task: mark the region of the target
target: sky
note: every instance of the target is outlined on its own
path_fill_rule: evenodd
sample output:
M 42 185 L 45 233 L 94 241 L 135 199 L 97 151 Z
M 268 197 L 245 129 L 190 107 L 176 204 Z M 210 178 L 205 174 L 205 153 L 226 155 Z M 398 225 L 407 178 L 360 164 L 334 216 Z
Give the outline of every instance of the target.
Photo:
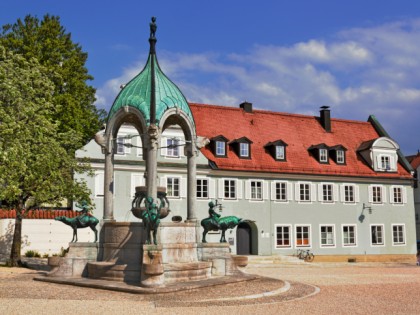
M 349 1 L 327 0 L 258 0 L 209 0 L 109 1 L 75 0 L 69 1 L 47 0 L 1 0 L 0 5 L 0 24 L 13 23 L 29 14 L 42 18 L 46 13 L 59 16 L 63 26 L 88 55 L 87 67 L 94 80 L 88 83 L 97 89 L 96 107 L 109 110 L 122 85 L 126 83 L 143 69 L 148 53 L 149 22 L 152 16 L 157 16 L 157 56 L 162 70 L 181 90 L 189 102 L 231 106 L 237 106 L 244 101 L 252 102 L 255 109 L 313 115 L 319 115 L 319 106 L 330 106 L 332 118 L 367 121 L 369 115 L 374 115 L 400 147 L 404 155 L 417 154 L 420 144 L 420 0 L 355 0 Z

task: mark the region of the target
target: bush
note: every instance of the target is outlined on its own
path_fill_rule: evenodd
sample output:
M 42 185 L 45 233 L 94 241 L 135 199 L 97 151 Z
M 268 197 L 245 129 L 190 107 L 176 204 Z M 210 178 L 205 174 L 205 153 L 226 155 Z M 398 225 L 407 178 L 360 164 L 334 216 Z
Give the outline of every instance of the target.
M 49 256 L 49 254 L 48 253 L 44 253 L 42 256 L 42 258 L 48 258 Z
M 34 250 L 29 250 L 25 252 L 25 256 L 29 258 L 33 257 L 38 258 L 42 257 L 41 256 L 41 255 L 38 251 Z

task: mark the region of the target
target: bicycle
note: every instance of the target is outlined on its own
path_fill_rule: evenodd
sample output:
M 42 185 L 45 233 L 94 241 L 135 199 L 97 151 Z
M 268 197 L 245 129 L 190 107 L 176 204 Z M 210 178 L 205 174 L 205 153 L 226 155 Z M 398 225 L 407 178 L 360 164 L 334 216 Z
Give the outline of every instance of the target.
M 304 260 L 306 262 L 312 262 L 314 259 L 314 254 L 309 251 L 311 250 L 305 250 L 299 249 L 297 253 L 297 257 L 300 259 Z

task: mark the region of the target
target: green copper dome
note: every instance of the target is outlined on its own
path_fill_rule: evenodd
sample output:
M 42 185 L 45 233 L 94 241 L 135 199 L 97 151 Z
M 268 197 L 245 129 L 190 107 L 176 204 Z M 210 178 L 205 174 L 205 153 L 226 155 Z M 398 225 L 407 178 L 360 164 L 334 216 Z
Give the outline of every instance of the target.
M 158 123 L 166 110 L 173 107 L 177 107 L 183 111 L 190 119 L 194 125 L 194 120 L 190 109 L 185 97 L 177 86 L 164 74 L 160 68 L 155 54 L 150 52 L 147 63 L 143 70 L 127 84 L 123 88 L 115 99 L 108 116 L 108 122 L 116 112 L 121 108 L 125 106 L 131 106 L 138 109 L 144 117 L 149 126 L 152 119 L 151 120 L 152 88 L 152 74 L 154 71 L 154 82 L 156 114 L 155 121 Z

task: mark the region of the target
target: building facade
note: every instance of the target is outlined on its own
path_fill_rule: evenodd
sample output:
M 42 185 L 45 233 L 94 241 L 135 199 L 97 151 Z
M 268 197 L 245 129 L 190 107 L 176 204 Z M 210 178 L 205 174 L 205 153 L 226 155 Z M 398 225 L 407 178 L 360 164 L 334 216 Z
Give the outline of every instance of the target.
M 197 159 L 196 185 L 197 217 L 201 219 L 208 216 L 208 202 L 217 200 L 220 205 L 219 210 L 222 216 L 234 215 L 248 220 L 226 234 L 233 253 L 259 255 L 293 255 L 300 249 L 309 249 L 320 260 L 346 260 L 352 258 L 359 260 L 411 260 L 415 252 L 416 229 L 414 215 L 413 176 L 406 160 L 400 155 L 398 144 L 383 133 L 383 129 L 372 115 L 367 122 L 331 119 L 329 108 L 322 108 L 319 117 L 253 110 L 251 103 L 243 103 L 239 108 L 189 103 L 197 129 L 197 135 L 208 139 L 209 143 L 202 148 Z M 118 221 L 138 221 L 130 212 L 136 186 L 144 185 L 145 164 L 140 136 L 135 128 L 127 124 L 120 128 L 116 142 L 114 160 L 114 218 Z M 166 187 L 172 215 L 186 217 L 187 195 L 186 158 L 184 154 L 185 141 L 181 128 L 173 125 L 162 134 L 158 162 L 158 184 Z M 96 176 L 86 178 L 96 205 L 95 216 L 100 217 L 103 212 L 104 162 L 100 147 L 93 141 L 77 153 L 78 157 L 90 157 Z M 215 233 L 208 235 L 208 241 L 219 241 L 220 234 Z

